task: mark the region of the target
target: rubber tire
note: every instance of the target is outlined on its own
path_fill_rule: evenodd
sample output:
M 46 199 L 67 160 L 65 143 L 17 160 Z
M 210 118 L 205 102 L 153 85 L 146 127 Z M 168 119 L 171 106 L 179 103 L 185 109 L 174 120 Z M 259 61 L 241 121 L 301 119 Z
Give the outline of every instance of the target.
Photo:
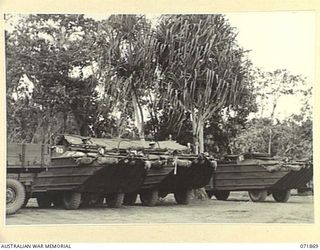
M 6 191 L 9 192 L 10 190 L 15 193 L 13 194 L 15 195 L 14 200 L 10 203 L 8 204 L 6 201 L 6 214 L 8 215 L 16 213 L 23 205 L 25 201 L 26 193 L 25 188 L 22 183 L 21 184 L 18 180 L 12 179 L 7 179 L 6 184 Z
M 155 206 L 158 201 L 159 197 L 158 190 L 146 190 L 140 193 L 140 199 L 142 203 L 143 206 Z
M 280 202 L 287 202 L 289 199 L 291 195 L 290 193 L 290 189 L 288 190 L 281 190 L 273 192 L 272 195 L 275 201 Z
M 75 192 L 67 192 L 63 194 L 63 200 L 62 198 L 63 207 L 68 210 L 74 210 L 78 209 L 81 203 L 81 193 Z
M 211 199 L 214 194 L 214 192 L 210 190 L 206 190 L 206 192 L 208 196 L 209 199 Z
M 136 202 L 138 194 L 136 193 L 128 193 L 126 194 L 125 194 L 124 198 L 123 205 L 130 206 L 134 205 Z
M 122 203 L 123 205 L 124 197 L 124 193 L 113 193 L 115 194 L 111 194 L 107 195 L 106 200 L 107 206 L 110 208 L 117 208 L 121 207 Z
M 52 197 L 47 194 L 41 194 L 35 199 L 37 199 L 37 203 L 39 208 L 47 208 L 51 207 L 52 201 Z
M 181 190 L 174 192 L 174 197 L 177 203 L 180 204 L 185 205 L 189 204 L 192 197 L 192 190 L 190 189 L 188 190 Z
M 251 200 L 251 201 L 256 202 L 261 202 L 265 201 L 265 200 L 268 195 L 268 194 L 267 190 L 252 190 L 248 191 L 249 196 Z
M 230 194 L 230 191 L 217 191 L 213 193 L 215 194 L 214 195 L 218 201 L 219 200 L 226 201 L 228 198 Z

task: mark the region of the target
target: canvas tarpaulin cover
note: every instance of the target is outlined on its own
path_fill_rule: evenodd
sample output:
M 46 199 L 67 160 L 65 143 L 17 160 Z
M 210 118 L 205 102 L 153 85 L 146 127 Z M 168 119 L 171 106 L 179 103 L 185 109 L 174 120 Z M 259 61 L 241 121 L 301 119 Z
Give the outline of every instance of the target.
M 134 140 L 130 140 L 118 138 L 111 138 L 113 139 L 105 138 L 89 138 L 89 142 L 90 141 L 94 144 L 105 147 L 106 150 L 110 150 L 120 148 L 120 149 L 139 148 L 149 148 L 150 146 L 151 141 Z M 159 148 L 163 149 L 178 150 L 185 150 L 188 148 L 185 146 L 181 145 L 178 143 L 174 141 L 159 141 L 155 143 L 155 148 Z M 87 139 L 89 137 L 84 137 L 72 135 L 64 135 L 65 140 L 69 143 L 72 144 L 81 144 L 83 143 L 83 139 Z

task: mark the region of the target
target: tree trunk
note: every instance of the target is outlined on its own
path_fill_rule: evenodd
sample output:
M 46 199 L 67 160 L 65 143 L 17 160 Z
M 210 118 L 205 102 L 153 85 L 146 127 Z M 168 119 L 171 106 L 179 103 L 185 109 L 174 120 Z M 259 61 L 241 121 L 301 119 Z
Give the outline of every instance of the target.
M 193 137 L 193 152 L 194 154 L 198 154 L 199 152 L 199 144 L 198 140 L 197 131 L 196 122 L 193 121 L 192 123 Z
M 66 133 L 67 128 L 67 124 L 68 114 L 67 112 L 63 112 L 63 124 L 62 133 Z
M 203 123 L 201 119 L 195 119 L 194 115 L 192 115 L 193 136 L 193 142 L 195 147 L 194 152 L 196 154 L 202 153 L 204 152 L 204 127 L 204 121 Z M 199 189 L 194 189 L 193 192 L 195 198 L 201 200 L 207 200 L 208 198 L 208 196 L 205 190 L 205 188 L 197 188 Z
M 204 153 L 204 122 L 201 120 L 200 119 L 198 126 L 200 127 L 198 128 L 199 134 L 198 132 L 199 140 L 199 147 L 200 153 Z
M 272 130 L 270 127 L 269 131 L 269 135 L 268 146 L 268 152 L 271 156 L 272 144 Z
M 142 109 L 138 102 L 136 95 L 134 91 L 132 91 L 132 101 L 134 112 L 135 122 L 135 126 L 137 127 L 139 134 L 140 139 L 143 140 L 144 140 L 144 125 Z
M 193 131 L 193 142 L 195 147 L 194 152 L 195 154 L 204 153 L 204 123 L 202 119 L 194 119 L 194 117 L 192 121 Z
M 272 144 L 272 129 L 274 116 L 277 105 L 277 103 L 276 98 L 273 102 L 273 105 L 271 114 L 270 119 L 271 119 L 271 123 L 270 127 L 271 126 L 269 130 L 268 148 L 268 152 L 271 156 Z
M 83 136 L 88 136 L 88 124 L 85 122 L 84 121 L 81 125 L 80 130 L 80 135 Z

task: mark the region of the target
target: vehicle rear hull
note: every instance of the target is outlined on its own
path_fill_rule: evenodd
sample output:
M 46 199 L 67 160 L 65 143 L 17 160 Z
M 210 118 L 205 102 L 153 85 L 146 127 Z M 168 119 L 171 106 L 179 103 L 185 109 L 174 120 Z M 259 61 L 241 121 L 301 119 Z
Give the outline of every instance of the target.
M 209 183 L 206 187 L 206 190 L 217 191 L 238 191 L 261 190 L 267 190 L 271 192 L 275 190 L 284 190 L 298 188 L 305 186 L 312 178 L 313 174 L 312 166 L 308 166 L 301 163 L 301 169 L 292 169 L 284 167 L 279 167 L 279 162 L 275 161 L 264 162 L 258 161 L 245 161 L 241 163 L 224 163 L 218 164 L 217 170 L 215 170 Z
M 209 182 L 213 172 L 213 168 L 211 163 L 207 160 L 202 160 L 202 162 L 197 161 L 193 161 L 190 167 L 186 167 L 178 166 L 175 173 L 174 169 L 168 174 L 158 186 L 158 190 L 168 193 L 174 192 L 178 190 L 183 190 L 200 188 L 205 186 Z

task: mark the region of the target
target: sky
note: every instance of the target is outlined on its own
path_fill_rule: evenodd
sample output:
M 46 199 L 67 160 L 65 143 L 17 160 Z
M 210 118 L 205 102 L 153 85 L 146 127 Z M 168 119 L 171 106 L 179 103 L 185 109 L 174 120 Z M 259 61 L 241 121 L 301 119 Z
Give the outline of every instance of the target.
M 259 12 L 231 13 L 225 14 L 232 26 L 236 27 L 239 33 L 237 39 L 240 45 L 250 50 L 249 56 L 255 66 L 259 67 L 266 71 L 272 71 L 278 69 L 286 69 L 295 75 L 301 75 L 307 78 L 307 82 L 309 86 L 313 86 L 315 79 L 315 12 L 299 11 L 301 12 Z M 276 111 L 276 117 L 281 120 L 300 110 L 302 102 L 299 101 L 300 96 L 294 95 L 293 96 L 281 97 L 278 103 L 278 107 Z
M 302 12 L 264 12 L 230 13 L 226 15 L 232 25 L 238 29 L 238 41 L 245 49 L 251 49 L 250 56 L 256 65 L 269 71 L 280 68 L 285 68 L 289 70 L 294 74 L 301 74 L 307 77 L 310 81 L 314 80 L 315 41 L 315 14 L 312 12 L 300 11 Z

